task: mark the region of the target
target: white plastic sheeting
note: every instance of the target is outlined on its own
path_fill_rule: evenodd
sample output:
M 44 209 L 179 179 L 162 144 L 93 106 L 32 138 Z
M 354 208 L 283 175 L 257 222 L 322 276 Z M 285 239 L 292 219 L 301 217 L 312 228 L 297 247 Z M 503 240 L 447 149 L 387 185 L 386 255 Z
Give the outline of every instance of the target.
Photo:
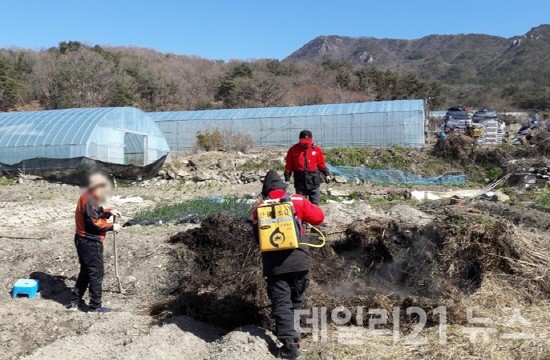
M 325 147 L 349 147 L 356 146 L 389 147 L 398 146 L 419 148 L 424 146 L 424 129 L 425 117 L 423 100 L 397 100 L 376 102 L 285 107 L 191 111 L 158 112 L 149 113 L 166 137 L 172 152 L 189 152 L 194 148 L 197 132 L 215 129 L 227 130 L 251 135 L 255 146 L 266 147 L 285 147 L 297 142 L 299 132 L 304 129 L 312 130 L 316 142 Z
M 115 164 L 124 164 L 147 165 L 154 162 L 169 152 L 168 144 L 155 122 L 145 113 L 136 108 L 100 108 L 4 113 L 0 113 L 0 163 L 11 165 L 24 160 L 39 158 L 64 159 L 84 157 Z M 137 157 L 140 164 L 135 163 Z

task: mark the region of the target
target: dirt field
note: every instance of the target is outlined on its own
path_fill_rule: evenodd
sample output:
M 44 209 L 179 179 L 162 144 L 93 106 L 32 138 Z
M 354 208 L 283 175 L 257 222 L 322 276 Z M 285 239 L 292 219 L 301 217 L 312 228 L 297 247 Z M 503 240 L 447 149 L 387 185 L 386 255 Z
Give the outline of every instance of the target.
M 172 287 L 179 277 L 171 267 L 173 245 L 165 243 L 169 237 L 195 225 L 134 226 L 125 228 L 118 236 L 122 281 L 127 293 L 118 295 L 114 278 L 111 234 L 106 243 L 105 254 L 106 272 L 104 302 L 115 309 L 113 315 L 98 317 L 79 312 L 67 312 L 64 308 L 77 273 L 77 262 L 73 241 L 73 211 L 79 192 L 78 187 L 35 181 L 0 187 L 0 335 L 0 359 L 151 359 L 271 359 L 275 343 L 272 334 L 258 327 L 248 326 L 228 333 L 183 316 L 173 317 L 161 323 L 149 316 L 149 307 L 167 296 L 166 291 Z M 357 330 L 364 342 L 343 345 L 338 339 L 340 329 L 329 326 L 327 334 L 331 341 L 323 342 L 310 337 L 305 340 L 305 359 L 452 359 L 456 358 L 487 359 L 549 359 L 550 302 L 546 300 L 524 301 L 515 296 L 513 288 L 504 299 L 501 278 L 485 278 L 481 291 L 466 299 L 467 305 L 479 306 L 475 316 L 491 318 L 493 330 L 485 343 L 470 341 L 470 332 L 457 325 L 447 326 L 447 342 L 441 345 L 437 326 L 426 329 L 421 334 L 426 343 L 395 341 L 395 335 L 346 326 L 347 333 Z M 250 195 L 259 193 L 260 186 L 258 182 L 249 184 L 222 184 L 211 187 L 199 183 L 180 186 L 170 183 L 147 188 L 136 185 L 122 186 L 115 190 L 117 196 L 140 197 L 143 201 L 130 198 L 113 201 L 111 205 L 130 217 L 139 210 L 153 207 L 156 203 L 174 202 L 209 195 Z M 371 199 L 347 204 L 339 202 L 323 204 L 335 241 L 351 222 L 369 217 L 396 218 L 411 222 L 430 221 L 430 215 L 410 208 L 411 202 L 375 201 Z M 9 292 L 15 279 L 32 277 L 41 279 L 41 296 L 35 299 L 11 299 Z M 516 222 L 522 209 L 515 208 L 509 212 L 500 205 L 485 205 L 482 209 Z M 526 339 L 503 339 L 501 335 L 512 329 L 516 332 L 527 327 L 530 337 Z M 509 321 L 516 308 L 525 321 L 513 323 Z M 365 185 L 342 185 L 341 189 L 363 191 Z M 549 227 L 529 230 L 547 237 Z M 548 224 L 549 214 L 540 212 L 539 217 L 547 217 L 539 224 Z M 368 193 L 377 192 L 371 186 Z

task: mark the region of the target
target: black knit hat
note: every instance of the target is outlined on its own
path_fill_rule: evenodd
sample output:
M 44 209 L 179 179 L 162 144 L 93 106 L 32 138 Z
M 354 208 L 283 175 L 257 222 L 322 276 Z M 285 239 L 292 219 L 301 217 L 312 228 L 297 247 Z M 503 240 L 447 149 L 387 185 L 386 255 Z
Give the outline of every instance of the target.
M 312 139 L 313 137 L 312 132 L 308 130 L 302 130 L 299 135 L 299 138 L 302 139 L 307 138 Z
M 272 170 L 269 170 L 265 177 L 262 189 L 262 196 L 267 197 L 270 191 L 277 190 L 277 189 L 282 190 L 286 190 L 286 185 L 284 181 L 283 181 L 276 171 Z

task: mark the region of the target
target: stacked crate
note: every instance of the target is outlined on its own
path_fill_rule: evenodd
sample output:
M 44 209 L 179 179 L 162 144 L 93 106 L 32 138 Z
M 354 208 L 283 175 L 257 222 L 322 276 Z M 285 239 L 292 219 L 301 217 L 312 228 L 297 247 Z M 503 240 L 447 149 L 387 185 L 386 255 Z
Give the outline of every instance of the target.
M 450 129 L 462 133 L 466 133 L 466 128 L 473 126 L 472 114 L 466 109 L 462 107 L 453 107 L 448 110 L 445 119 L 445 126 Z
M 503 139 L 503 133 L 501 125 L 498 120 L 496 110 L 491 108 L 483 109 L 475 112 L 473 116 L 473 121 L 475 125 L 482 126 L 483 130 L 483 136 L 477 140 L 482 144 L 487 144 L 494 145 L 501 144 Z

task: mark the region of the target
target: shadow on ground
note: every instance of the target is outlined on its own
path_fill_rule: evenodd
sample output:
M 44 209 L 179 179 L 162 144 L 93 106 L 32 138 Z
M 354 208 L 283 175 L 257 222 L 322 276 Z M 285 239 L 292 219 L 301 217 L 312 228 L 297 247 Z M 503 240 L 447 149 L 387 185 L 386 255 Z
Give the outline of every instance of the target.
M 63 305 L 67 305 L 70 301 L 71 293 L 71 288 L 66 285 L 65 280 L 68 278 L 64 276 L 54 275 L 42 272 L 34 272 L 29 275 L 29 278 L 38 280 L 40 288 L 39 289 L 40 294 L 43 299 L 50 300 L 54 301 Z
M 165 324 L 174 324 L 178 326 L 182 331 L 191 333 L 207 342 L 212 342 L 216 340 L 225 333 L 219 329 L 203 323 L 194 320 L 188 317 L 177 316 L 168 319 L 162 323 Z

